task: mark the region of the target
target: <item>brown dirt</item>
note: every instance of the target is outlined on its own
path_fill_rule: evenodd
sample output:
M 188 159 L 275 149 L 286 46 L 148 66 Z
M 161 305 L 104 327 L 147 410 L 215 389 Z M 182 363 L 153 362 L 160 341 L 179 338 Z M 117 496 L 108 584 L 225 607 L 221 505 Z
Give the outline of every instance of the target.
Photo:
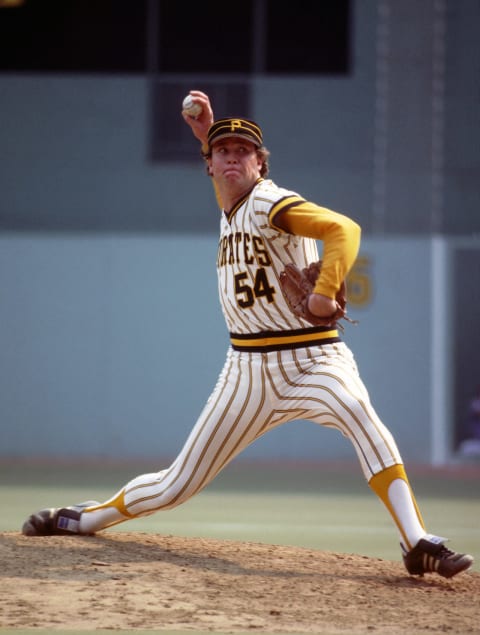
M 196 538 L 183 538 L 133 532 L 109 532 L 92 537 L 25 537 L 17 532 L 0 533 L 1 586 L 0 603 L 0 627 L 13 628 L 134 630 L 139 629 L 193 631 L 284 633 L 372 633 L 412 635 L 443 633 L 465 634 L 480 633 L 480 573 L 467 571 L 451 581 L 435 576 L 416 578 L 407 575 L 401 563 L 359 556 L 272 545 Z

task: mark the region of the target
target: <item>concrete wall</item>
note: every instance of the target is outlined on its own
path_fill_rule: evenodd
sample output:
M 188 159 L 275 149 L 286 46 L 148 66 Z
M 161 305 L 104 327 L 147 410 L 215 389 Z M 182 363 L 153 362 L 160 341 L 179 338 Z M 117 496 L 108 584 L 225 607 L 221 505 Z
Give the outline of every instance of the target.
M 171 456 L 179 449 L 213 387 L 224 360 L 228 337 L 218 304 L 215 272 L 216 238 L 179 235 L 148 237 L 59 235 L 55 236 L 5 235 L 0 238 L 0 286 L 2 290 L 0 386 L 1 456 L 66 455 L 108 457 Z M 346 325 L 345 338 L 355 352 L 362 374 L 378 411 L 392 429 L 406 455 L 420 461 L 428 459 L 431 422 L 430 411 L 431 379 L 429 322 L 405 320 L 405 298 L 413 306 L 421 305 L 430 288 L 430 241 L 421 240 L 365 240 L 362 250 L 363 274 L 367 277 L 369 292 L 358 302 L 352 294 L 351 314 L 361 322 L 358 326 Z M 353 456 L 350 445 L 335 432 L 317 429 L 313 424 L 290 424 L 259 441 L 248 453 L 253 456 L 280 456 L 321 458 Z
M 0 455 L 159 456 L 175 454 L 192 425 L 222 366 L 227 339 L 217 302 L 212 254 L 216 251 L 218 215 L 210 184 L 198 160 L 186 163 L 153 163 L 149 159 L 151 77 L 18 74 L 0 74 Z M 432 456 L 433 352 L 429 321 L 409 322 L 404 309 L 423 302 L 438 274 L 432 268 L 431 236 L 448 235 L 474 239 L 480 235 L 480 128 L 478 124 L 478 78 L 480 69 L 479 4 L 474 0 L 367 0 L 353 1 L 353 64 L 350 76 L 316 78 L 251 76 L 253 116 L 262 124 L 272 156 L 272 178 L 318 202 L 349 214 L 362 224 L 373 294 L 368 304 L 357 308 L 362 325 L 346 330 L 379 413 L 393 429 L 406 455 L 420 461 Z M 350 445 L 331 431 L 320 433 L 307 424 L 291 425 L 258 442 L 253 455 L 350 456 Z M 474 346 L 457 357 L 438 339 L 440 359 L 453 359 L 464 375 L 448 378 L 460 386 L 477 385 L 478 361 Z M 448 446 L 454 424 L 449 410 L 442 437 Z M 456 290 L 456 298 L 470 297 L 476 317 L 480 298 Z M 476 342 L 476 325 L 468 321 L 468 335 Z M 178 286 L 162 272 L 176 270 Z M 197 88 L 209 78 L 194 77 Z
M 370 0 L 353 2 L 352 71 L 348 76 L 305 77 L 252 75 L 247 78 L 252 94 L 252 116 L 264 126 L 265 140 L 272 153 L 272 177 L 320 203 L 353 215 L 367 233 L 398 235 L 440 233 L 459 235 L 480 231 L 480 128 L 477 124 L 480 42 L 475 29 L 480 19 L 480 5 L 473 0 L 403 0 Z M 150 92 L 151 82 L 173 81 L 171 77 L 37 74 L 0 74 L 0 230 L 187 231 L 217 232 L 214 200 L 192 139 L 192 162 L 183 163 L 154 163 L 149 160 L 149 142 L 152 132 Z M 193 76 L 191 86 L 202 87 L 209 77 Z M 180 111 L 170 114 L 182 126 Z

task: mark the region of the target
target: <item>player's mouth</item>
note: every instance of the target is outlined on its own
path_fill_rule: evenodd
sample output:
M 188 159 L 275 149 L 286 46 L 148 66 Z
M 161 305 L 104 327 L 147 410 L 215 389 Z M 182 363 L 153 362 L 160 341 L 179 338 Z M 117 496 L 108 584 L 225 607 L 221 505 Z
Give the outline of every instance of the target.
M 240 170 L 238 168 L 234 167 L 229 167 L 224 170 L 224 174 L 225 176 L 236 175 L 240 174 Z

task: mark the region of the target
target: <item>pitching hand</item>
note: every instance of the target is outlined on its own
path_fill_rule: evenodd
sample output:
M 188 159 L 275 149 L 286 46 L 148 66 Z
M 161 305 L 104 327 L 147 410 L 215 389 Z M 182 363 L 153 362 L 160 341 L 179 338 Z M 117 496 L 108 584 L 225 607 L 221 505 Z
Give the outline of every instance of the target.
M 182 115 L 186 123 L 190 126 L 195 137 L 204 145 L 206 145 L 208 131 L 214 120 L 213 112 L 208 95 L 200 91 L 192 90 L 189 93 L 195 102 L 199 104 L 202 108 L 202 112 L 195 118 L 190 116 L 183 111 L 182 110 Z

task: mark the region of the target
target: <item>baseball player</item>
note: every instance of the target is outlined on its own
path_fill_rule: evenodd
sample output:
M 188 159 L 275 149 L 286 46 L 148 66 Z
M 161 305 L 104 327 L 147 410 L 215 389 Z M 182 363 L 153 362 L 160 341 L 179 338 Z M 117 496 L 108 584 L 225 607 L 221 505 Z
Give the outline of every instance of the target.
M 338 318 L 344 314 L 337 295 L 358 254 L 361 228 L 350 218 L 305 200 L 302 196 L 267 179 L 269 151 L 264 147 L 261 126 L 242 117 L 214 120 L 208 95 L 194 90 L 191 95 L 203 111 L 195 118 L 183 112 L 184 119 L 202 144 L 202 151 L 221 209 L 217 262 L 219 298 L 230 336 L 226 360 L 216 385 L 177 458 L 165 469 L 136 477 L 104 503 L 89 502 L 64 508 L 44 509 L 30 516 L 22 526 L 25 535 L 91 534 L 128 520 L 179 506 L 203 489 L 231 460 L 262 435 L 288 421 L 304 418 L 322 426 L 335 428 L 352 442 L 369 486 L 385 504 L 398 530 L 404 563 L 409 574 L 435 573 L 449 578 L 471 567 L 473 557 L 446 549 L 444 538 L 428 534 L 413 494 L 395 440 L 375 412 L 351 352 L 339 335 Z M 317 240 L 323 242 L 323 263 L 308 286 L 305 275 L 311 264 L 318 261 Z M 285 285 L 287 267 L 296 266 L 293 278 Z

